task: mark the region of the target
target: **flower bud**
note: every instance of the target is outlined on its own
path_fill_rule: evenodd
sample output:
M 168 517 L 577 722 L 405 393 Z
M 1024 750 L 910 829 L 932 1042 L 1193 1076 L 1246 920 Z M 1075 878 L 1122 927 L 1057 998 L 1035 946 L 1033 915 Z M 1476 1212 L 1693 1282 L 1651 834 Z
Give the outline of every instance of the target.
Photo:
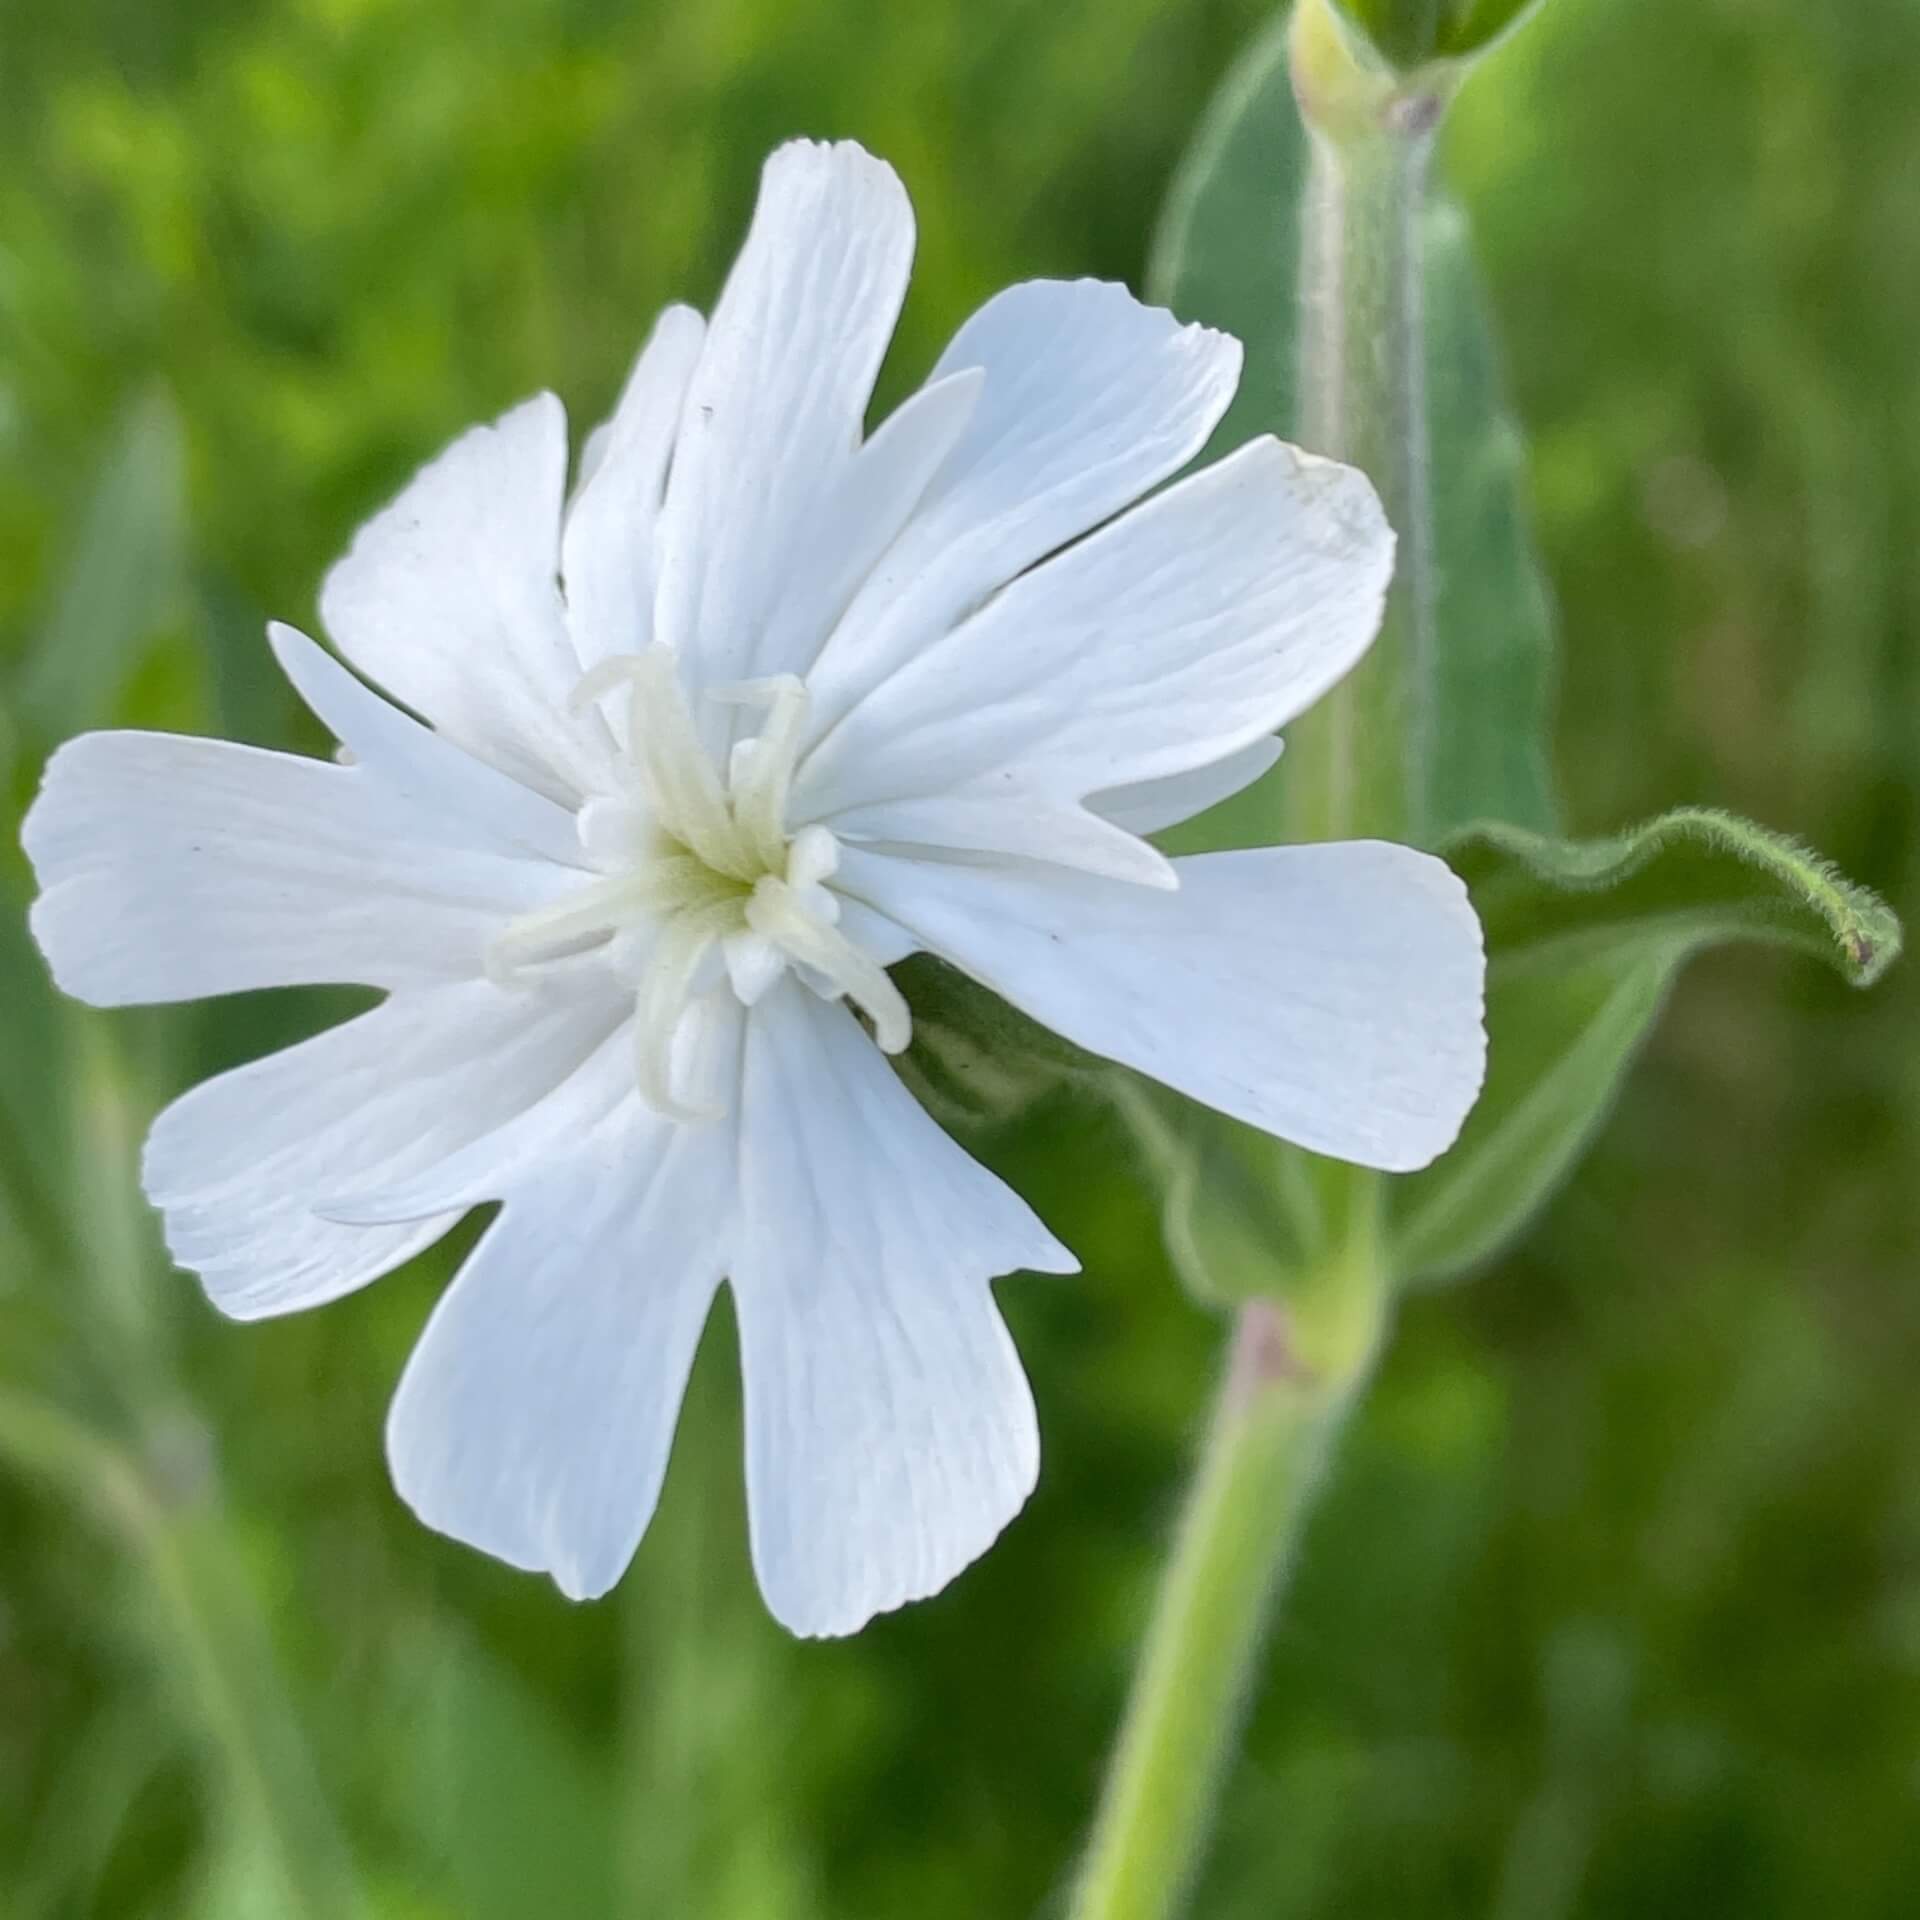
M 1343 24 L 1365 38 L 1368 48 L 1391 69 L 1403 74 L 1444 61 L 1464 60 L 1477 55 L 1514 26 L 1537 0 L 1327 0 Z

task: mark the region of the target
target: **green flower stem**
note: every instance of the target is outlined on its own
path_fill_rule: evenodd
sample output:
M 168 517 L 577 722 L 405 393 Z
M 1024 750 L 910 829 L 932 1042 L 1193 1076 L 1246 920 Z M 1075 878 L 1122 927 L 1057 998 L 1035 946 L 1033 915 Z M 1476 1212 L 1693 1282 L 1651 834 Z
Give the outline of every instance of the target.
M 1209 1434 L 1167 1570 L 1072 1910 L 1073 1920 L 1164 1920 L 1180 1911 L 1200 1864 L 1221 1782 L 1232 1758 L 1270 1616 L 1331 1449 L 1371 1369 L 1384 1327 L 1387 1292 L 1367 1235 L 1311 1295 L 1309 1314 L 1259 1299 L 1240 1310 Z
M 1430 756 L 1424 691 L 1433 673 L 1436 599 L 1426 367 L 1422 222 L 1435 137 L 1456 77 L 1449 66 L 1398 77 L 1375 64 L 1322 0 L 1299 0 L 1293 23 L 1293 77 L 1311 142 L 1299 285 L 1300 437 L 1309 449 L 1359 465 L 1373 480 L 1398 539 L 1394 581 L 1381 634 L 1362 664 L 1288 732 L 1289 835 L 1297 840 L 1366 836 L 1422 840 Z
M 1392 1283 L 1380 1257 L 1381 1178 L 1367 1171 L 1320 1160 L 1312 1164 L 1324 1257 L 1313 1274 L 1289 1282 L 1286 1300 L 1258 1299 L 1241 1308 L 1211 1432 L 1161 1590 L 1074 1904 L 1073 1920 L 1169 1920 L 1182 1910 L 1202 1858 L 1218 1792 L 1234 1753 L 1265 1633 L 1326 1463 L 1368 1378 L 1385 1332 Z M 1284 793 L 1290 839 L 1422 838 L 1429 753 L 1425 714 L 1435 638 L 1435 591 L 1423 301 L 1422 216 L 1435 135 L 1455 80 L 1451 65 L 1398 75 L 1322 0 L 1297 0 L 1292 29 L 1293 78 L 1312 143 L 1299 285 L 1300 437 L 1312 450 L 1358 464 L 1375 482 L 1399 541 L 1394 584 L 1380 638 L 1362 665 L 1290 731 Z

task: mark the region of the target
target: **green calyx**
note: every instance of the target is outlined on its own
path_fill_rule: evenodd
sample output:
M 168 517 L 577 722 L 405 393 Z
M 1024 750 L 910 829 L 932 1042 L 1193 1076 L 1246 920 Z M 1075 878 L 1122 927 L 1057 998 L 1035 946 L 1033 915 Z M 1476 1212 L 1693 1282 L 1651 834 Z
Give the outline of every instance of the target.
M 1350 58 L 1395 78 L 1472 60 L 1506 34 L 1537 4 L 1537 0 L 1304 0 L 1299 10 L 1303 20 L 1320 14 L 1347 44 Z

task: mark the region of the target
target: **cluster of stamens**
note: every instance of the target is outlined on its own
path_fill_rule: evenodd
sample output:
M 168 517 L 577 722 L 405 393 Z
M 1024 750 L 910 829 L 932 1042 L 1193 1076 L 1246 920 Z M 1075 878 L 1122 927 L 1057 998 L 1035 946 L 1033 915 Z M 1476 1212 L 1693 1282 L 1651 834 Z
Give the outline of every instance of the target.
M 589 800 L 577 816 L 582 845 L 599 874 L 559 903 L 515 919 L 489 947 L 488 972 L 501 985 L 516 986 L 559 964 L 590 955 L 635 987 L 636 1072 L 642 1094 L 658 1111 L 683 1120 L 710 1117 L 710 1110 L 681 1099 L 674 1086 L 675 1041 L 691 1004 L 725 978 L 743 1004 L 753 1005 L 791 965 L 824 996 L 847 998 L 867 1016 L 883 1051 L 901 1052 L 912 1034 L 907 1004 L 883 968 L 839 930 L 840 904 L 825 883 L 839 865 L 838 841 L 824 825 L 787 832 L 787 803 L 805 737 L 806 687 L 791 675 L 711 691 L 708 699 L 766 710 L 761 732 L 732 746 L 724 780 L 698 729 L 674 654 L 655 645 L 640 654 L 611 657 L 583 676 L 572 698 L 582 713 L 624 687 L 628 692 L 625 792 Z

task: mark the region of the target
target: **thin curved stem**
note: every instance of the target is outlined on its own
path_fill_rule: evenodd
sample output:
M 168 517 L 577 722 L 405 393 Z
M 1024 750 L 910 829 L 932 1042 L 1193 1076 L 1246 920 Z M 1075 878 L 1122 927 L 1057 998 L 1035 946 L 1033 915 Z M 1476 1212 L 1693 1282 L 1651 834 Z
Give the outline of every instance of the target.
M 283 1695 L 262 1623 L 249 1605 L 244 1572 L 235 1564 L 214 1513 L 168 1496 L 144 1461 L 55 1405 L 9 1388 L 0 1392 L 0 1462 L 54 1485 L 132 1550 L 142 1564 L 184 1689 L 197 1707 L 236 1811 L 262 1841 L 277 1884 L 278 1912 L 293 1920 L 351 1920 L 364 1910 L 346 1849 L 320 1794 L 308 1752 Z

